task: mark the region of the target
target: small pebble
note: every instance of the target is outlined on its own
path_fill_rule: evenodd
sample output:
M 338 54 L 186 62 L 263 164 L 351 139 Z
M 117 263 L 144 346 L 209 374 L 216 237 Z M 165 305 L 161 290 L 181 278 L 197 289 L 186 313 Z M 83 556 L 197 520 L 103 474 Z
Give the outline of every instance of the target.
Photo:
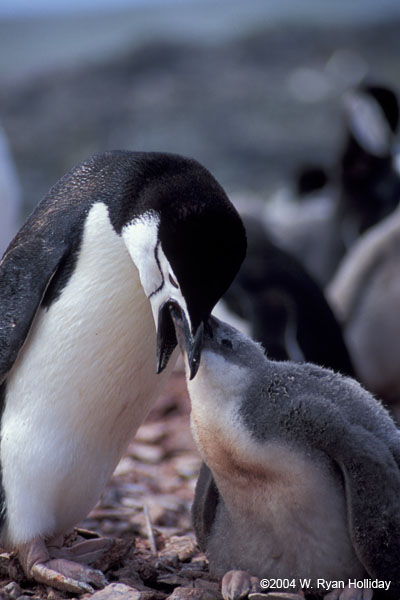
M 164 548 L 160 554 L 160 556 L 168 557 L 171 555 L 176 555 L 179 561 L 184 562 L 190 560 L 197 552 L 197 546 L 193 538 L 186 536 L 172 536 L 167 542 Z
M 7 577 L 9 575 L 9 571 L 11 563 L 11 557 L 9 553 L 0 553 L 0 575 L 3 576 Z
M 178 587 L 174 591 L 171 595 L 167 597 L 167 600 L 218 600 L 219 596 L 216 597 L 214 594 L 211 594 L 207 591 L 196 588 Z
M 21 588 L 17 583 L 12 581 L 4 587 L 4 590 L 7 594 L 9 599 L 12 600 L 16 600 L 21 596 L 23 592 Z
M 200 457 L 196 456 L 183 456 L 175 458 L 174 464 L 177 472 L 182 478 L 189 479 L 195 477 L 197 478 L 201 465 L 201 461 Z
M 165 437 L 166 433 L 166 427 L 165 423 L 161 422 L 154 422 L 150 423 L 146 423 L 142 424 L 136 434 L 135 439 L 140 442 L 147 443 L 152 443 L 157 444 Z
M 135 466 L 135 461 L 130 457 L 128 456 L 124 456 L 119 462 L 114 472 L 114 476 L 116 476 L 125 475 L 130 473 L 134 470 Z
M 114 583 L 110 584 L 103 589 L 96 592 L 91 596 L 91 600 L 141 600 L 141 593 L 133 588 L 127 585 L 120 583 Z
M 164 584 L 172 586 L 170 587 L 176 586 L 174 587 L 187 585 L 190 583 L 187 578 L 182 577 L 175 573 L 172 573 L 168 574 L 164 574 L 157 577 L 157 584 Z
M 164 451 L 162 447 L 154 445 L 149 445 L 135 442 L 130 445 L 129 450 L 133 457 L 137 459 L 146 463 L 154 464 L 158 464 L 164 457 Z

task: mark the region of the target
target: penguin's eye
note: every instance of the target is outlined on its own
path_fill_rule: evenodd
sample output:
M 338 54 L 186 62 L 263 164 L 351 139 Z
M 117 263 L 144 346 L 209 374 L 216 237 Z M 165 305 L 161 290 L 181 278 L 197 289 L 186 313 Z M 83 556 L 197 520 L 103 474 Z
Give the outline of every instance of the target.
M 176 288 L 178 289 L 179 287 L 177 283 L 174 278 L 173 278 L 171 274 L 169 274 L 169 280 L 172 285 Z
M 223 338 L 221 341 L 222 345 L 230 349 L 233 349 L 233 345 L 229 339 Z

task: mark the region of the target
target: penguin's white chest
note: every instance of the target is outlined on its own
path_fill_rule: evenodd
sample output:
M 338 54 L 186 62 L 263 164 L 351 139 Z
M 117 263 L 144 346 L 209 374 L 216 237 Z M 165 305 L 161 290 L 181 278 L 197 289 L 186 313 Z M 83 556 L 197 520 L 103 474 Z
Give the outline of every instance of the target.
M 60 296 L 47 310 L 40 309 L 26 343 L 7 381 L 6 404 L 2 420 L 1 437 L 1 456 L 7 507 L 7 537 L 12 544 L 22 543 L 38 535 L 42 536 L 65 531 L 86 515 L 94 505 L 126 446 L 152 406 L 174 362 L 170 361 L 169 370 L 156 376 L 156 332 L 149 302 L 143 291 L 138 274 L 121 237 L 116 234 L 109 221 L 106 205 L 94 204 L 88 216 L 78 259 L 74 271 Z

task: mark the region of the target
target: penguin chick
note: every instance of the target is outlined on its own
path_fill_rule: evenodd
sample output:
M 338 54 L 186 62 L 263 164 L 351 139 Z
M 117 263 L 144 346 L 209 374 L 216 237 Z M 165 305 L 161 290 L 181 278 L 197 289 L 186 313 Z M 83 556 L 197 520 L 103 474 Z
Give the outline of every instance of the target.
M 206 328 L 199 372 L 194 380 L 187 380 L 192 407 L 191 426 L 198 449 L 206 464 L 197 483 L 193 508 L 194 527 L 200 546 L 207 553 L 212 573 L 223 578 L 224 599 L 243 597 L 250 584 L 250 575 L 263 578 L 309 579 L 309 592 L 323 594 L 324 590 L 317 587 L 319 578 L 328 581 L 371 578 L 391 582 L 387 596 L 396 599 L 400 592 L 398 561 L 400 549 L 400 433 L 382 406 L 355 381 L 315 365 L 270 361 L 258 345 L 226 324 L 212 318 Z M 229 588 L 233 570 L 244 571 L 241 591 L 236 579 L 234 591 Z M 354 590 L 353 599 L 372 597 L 369 590 Z M 175 315 L 176 327 L 184 349 L 180 318 Z M 338 597 L 345 599 L 348 590 L 342 590 Z
M 110 152 L 89 158 L 61 179 L 48 193 L 14 239 L 0 263 L 0 311 L 1 487 L 1 544 L 17 552 L 27 576 L 40 582 L 74 593 L 91 591 L 105 582 L 101 573 L 78 563 L 96 558 L 105 547 L 103 540 L 83 543 L 69 551 L 59 549 L 60 538 L 92 509 L 131 438 L 151 408 L 174 363 L 175 333 L 168 306 L 180 306 L 187 332 L 186 342 L 193 377 L 198 366 L 196 349 L 204 321 L 238 269 L 245 253 L 245 233 L 239 217 L 216 180 L 198 162 L 178 156 L 154 153 Z

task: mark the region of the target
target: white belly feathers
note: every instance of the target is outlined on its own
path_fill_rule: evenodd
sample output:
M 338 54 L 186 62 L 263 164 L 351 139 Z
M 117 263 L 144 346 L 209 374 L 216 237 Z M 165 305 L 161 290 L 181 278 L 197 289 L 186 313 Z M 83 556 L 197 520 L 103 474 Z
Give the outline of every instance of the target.
M 156 332 L 149 302 L 143 291 L 138 274 L 121 237 L 116 234 L 110 223 L 106 206 L 96 202 L 88 215 L 79 256 L 74 272 L 60 296 L 48 309 L 40 309 L 31 331 L 7 381 L 7 398 L 2 420 L 1 443 L 2 477 L 7 496 L 7 537 L 10 544 L 22 543 L 36 535 L 48 535 L 64 531 L 86 516 L 98 499 L 104 485 L 113 471 L 124 449 L 149 411 L 173 365 L 174 359 L 162 375 L 156 375 Z

